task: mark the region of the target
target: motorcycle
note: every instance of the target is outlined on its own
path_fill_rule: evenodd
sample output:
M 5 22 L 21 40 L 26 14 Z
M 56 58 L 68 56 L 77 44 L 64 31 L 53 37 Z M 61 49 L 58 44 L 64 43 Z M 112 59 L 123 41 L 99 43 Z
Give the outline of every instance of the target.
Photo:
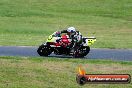
M 51 54 L 52 53 L 54 53 L 56 55 L 66 55 L 73 56 L 74 58 L 78 57 L 82 57 L 86 56 L 89 52 L 90 51 L 90 47 L 89 46 L 93 44 L 95 44 L 93 43 L 97 40 L 96 39 L 95 37 L 82 37 L 82 42 L 78 44 L 75 48 L 74 50 L 71 46 L 72 40 L 72 38 L 71 40 L 67 34 L 60 35 L 62 36 L 58 36 L 57 37 L 56 32 L 55 32 L 49 36 L 46 42 L 39 46 L 38 50 L 37 51 L 40 56 L 47 56 Z

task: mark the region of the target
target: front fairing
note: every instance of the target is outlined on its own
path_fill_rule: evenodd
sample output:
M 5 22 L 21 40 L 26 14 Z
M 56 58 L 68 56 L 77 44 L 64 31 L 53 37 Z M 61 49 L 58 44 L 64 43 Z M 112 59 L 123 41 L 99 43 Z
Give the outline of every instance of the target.
M 53 33 L 53 34 L 49 36 L 46 42 L 56 42 L 56 40 L 62 38 L 60 36 L 56 36 L 56 32 Z

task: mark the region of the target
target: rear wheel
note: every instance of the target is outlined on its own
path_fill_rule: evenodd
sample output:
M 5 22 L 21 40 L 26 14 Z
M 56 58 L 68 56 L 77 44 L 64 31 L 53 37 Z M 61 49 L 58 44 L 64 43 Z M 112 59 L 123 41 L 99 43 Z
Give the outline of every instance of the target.
M 73 57 L 73 58 L 77 58 L 81 57 L 77 49 L 75 52 L 74 50 Z
M 37 51 L 40 56 L 47 56 L 51 54 L 52 52 L 52 48 L 49 46 L 45 45 L 41 45 L 38 49 Z
M 83 46 L 79 49 L 81 56 L 85 57 L 83 56 L 85 56 L 89 53 L 90 49 L 90 47 L 88 46 L 83 47 L 85 46 Z
M 73 54 L 74 59 L 75 58 L 82 57 L 86 56 L 89 52 L 90 51 L 90 47 L 88 46 L 83 47 L 85 46 L 80 47 L 80 48 L 75 50 Z

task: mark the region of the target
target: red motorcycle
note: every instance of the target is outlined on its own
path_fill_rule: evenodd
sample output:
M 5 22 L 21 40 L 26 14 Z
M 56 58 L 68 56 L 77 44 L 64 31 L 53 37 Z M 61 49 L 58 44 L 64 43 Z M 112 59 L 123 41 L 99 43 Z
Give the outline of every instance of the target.
M 51 35 L 50 35 L 45 44 L 44 42 L 42 45 L 40 45 L 37 51 L 40 56 L 47 56 L 51 54 L 52 53 L 56 54 L 57 55 L 67 55 L 72 56 L 76 58 L 77 57 L 83 57 L 87 55 L 89 53 L 90 49 L 89 45 L 92 45 L 96 40 L 96 38 L 95 37 L 91 37 L 87 38 L 86 37 L 82 37 L 82 41 L 79 45 L 78 43 L 78 46 L 74 47 L 76 49 L 73 49 L 73 47 L 71 47 L 72 40 L 70 39 L 68 35 L 65 34 L 60 36 L 56 36 L 56 34 L 54 33 Z

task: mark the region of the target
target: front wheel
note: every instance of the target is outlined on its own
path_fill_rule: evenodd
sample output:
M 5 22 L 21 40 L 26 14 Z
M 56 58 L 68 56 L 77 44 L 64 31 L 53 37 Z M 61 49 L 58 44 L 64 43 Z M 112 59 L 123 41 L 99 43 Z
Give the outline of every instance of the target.
M 47 56 L 51 54 L 52 52 L 52 50 L 50 46 L 45 45 L 41 45 L 38 49 L 37 51 L 40 56 Z

